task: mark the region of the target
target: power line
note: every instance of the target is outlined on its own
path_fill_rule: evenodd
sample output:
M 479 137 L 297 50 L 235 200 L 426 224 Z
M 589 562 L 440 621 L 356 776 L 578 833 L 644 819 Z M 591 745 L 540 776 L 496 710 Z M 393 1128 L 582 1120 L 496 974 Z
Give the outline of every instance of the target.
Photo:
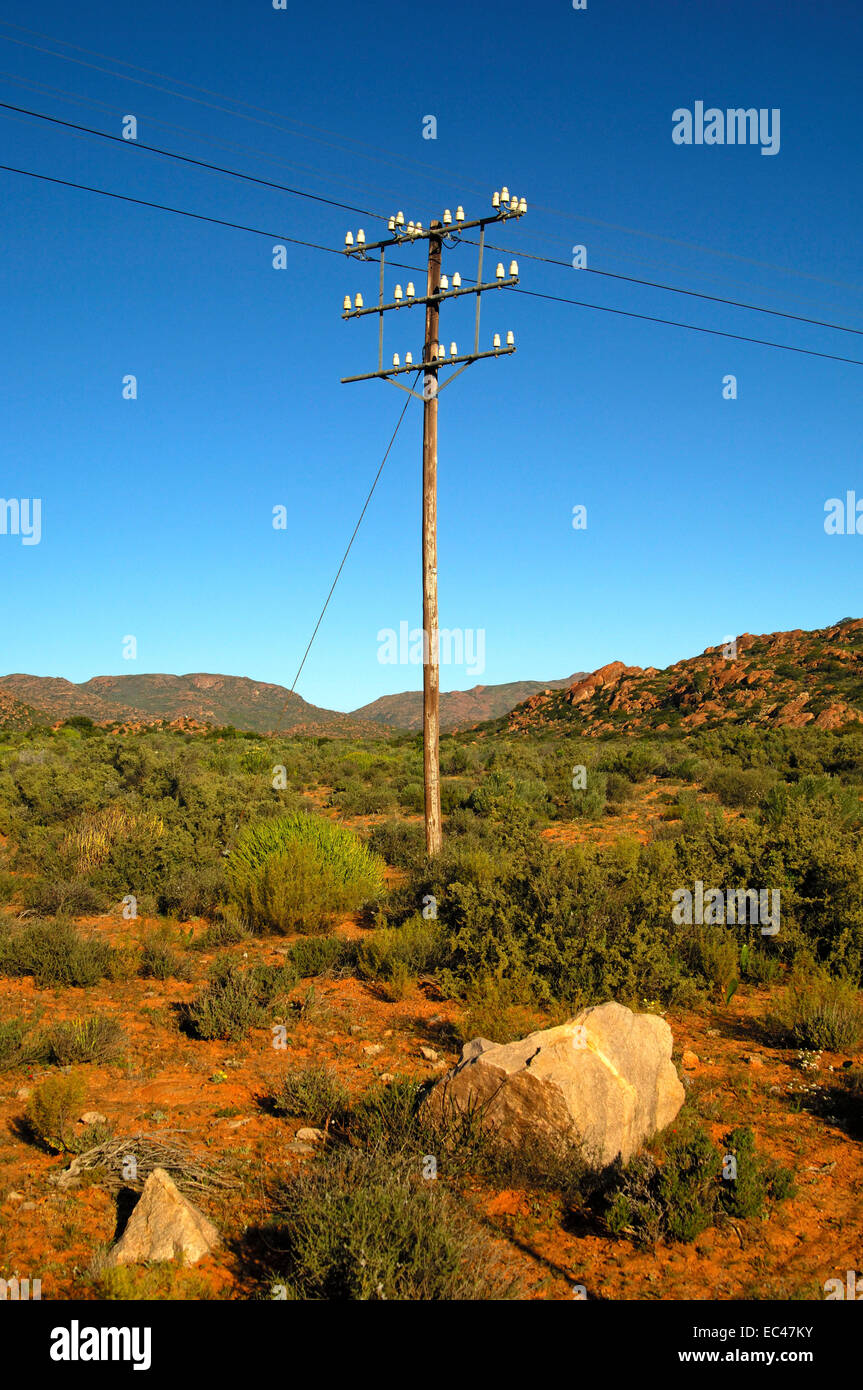
M 0 163 L 0 170 L 14 173 L 46 182 L 90 192 L 116 200 L 171 213 L 192 219 L 272 238 L 342 257 L 344 253 L 334 248 L 225 219 L 218 218 L 126 195 Z M 518 289 L 514 292 L 554 302 L 564 303 L 641 320 L 775 348 L 824 359 L 863 366 L 863 361 L 809 349 L 756 338 L 620 309 L 614 309 L 588 302 L 531 290 Z M 389 261 L 403 269 L 415 269 L 407 264 Z
M 362 157 L 399 167 L 407 164 L 429 181 L 439 183 L 444 181 L 430 173 L 425 165 L 391 151 L 381 153 L 382 146 L 371 146 L 309 123 L 288 118 L 292 125 L 332 136 L 339 144 L 325 141 L 284 124 L 285 118 L 278 116 L 281 123 L 267 121 L 175 91 L 89 63 L 65 53 L 61 53 L 0 33 L 0 38 L 17 45 L 105 73 L 122 81 L 128 81 L 163 92 L 178 99 L 190 102 L 275 129 L 334 148 L 354 147 L 355 151 L 375 149 L 379 154 L 369 154 Z M 719 250 L 682 239 L 610 222 L 533 203 L 531 209 L 571 221 L 582 221 L 589 224 L 695 250 L 702 253 L 764 268 L 860 293 L 863 287 L 812 274 L 799 269 Z M 37 31 L 0 20 L 3 27 L 44 39 L 50 42 L 160 79 L 234 104 L 266 115 L 279 116 L 269 109 L 130 63 Z M 477 192 L 478 186 L 462 179 L 463 186 Z M 452 177 L 462 178 L 456 171 L 438 170 Z
M 863 336 L 863 330 L 831 322 L 789 313 L 753 304 L 683 288 L 586 266 L 582 269 L 592 274 L 701 299 L 808 324 Z M 571 263 L 524 251 L 512 251 L 506 248 L 489 245 L 489 249 L 565 268 L 572 269 Z
M 86 185 L 75 181 L 65 180 L 6 165 L 0 163 L 0 169 L 51 183 L 94 193 L 113 199 L 168 212 L 185 217 L 273 238 L 286 242 L 342 256 L 342 252 L 333 248 L 287 236 L 279 232 L 272 232 L 231 221 L 197 213 L 144 199 L 137 198 Z
M 363 217 L 373 217 L 380 221 L 387 221 L 385 213 L 373 213 L 368 207 L 361 207 L 287 185 L 229 168 L 154 145 L 148 145 L 140 140 L 130 140 L 71 121 L 23 106 L 16 106 L 10 101 L 0 101 L 0 110 L 15 111 L 20 115 L 29 115 L 39 121 L 43 121 L 104 140 L 111 140 L 114 144 L 155 154 L 232 178 L 236 178 L 297 197 L 302 197 L 351 213 L 358 213 Z M 584 265 L 589 274 L 624 281 L 631 285 L 642 285 L 649 289 L 660 289 L 674 295 L 686 295 L 692 299 L 704 299 L 713 304 L 727 304 L 734 309 L 745 309 L 757 314 L 766 314 L 819 328 L 831 328 L 843 334 L 854 334 L 863 338 L 863 328 L 852 328 L 820 318 L 811 318 L 798 314 L 791 314 L 779 309 L 768 309 L 760 304 L 750 304 L 738 299 L 729 299 L 723 295 L 707 295 L 697 289 L 683 289 L 677 285 L 664 285 L 659 282 Z M 489 249 L 511 256 L 518 256 L 547 265 L 557 265 L 571 271 L 571 263 L 523 250 L 514 250 L 507 246 L 494 246 L 488 242 Z M 468 237 L 463 240 L 473 247 L 478 244 Z
M 391 195 L 392 190 L 369 184 L 367 180 L 355 181 L 308 163 L 290 159 L 265 151 L 258 147 L 234 140 L 223 139 L 216 135 L 180 125 L 148 114 L 146 118 L 147 124 L 190 137 L 194 140 L 226 149 L 235 150 L 286 169 L 301 170 L 303 174 L 324 178 L 346 188 L 362 188 L 365 192 L 372 188 L 376 192 Z M 15 85 L 37 93 L 42 97 L 46 95 L 59 98 L 66 105 L 84 106 L 109 113 L 115 120 L 117 115 L 117 105 L 82 96 L 57 86 L 24 78 L 7 70 L 0 69 L 0 76 Z
M 293 125 L 306 125 L 310 130 L 321 129 L 326 134 L 333 134 L 338 143 L 328 140 L 322 140 L 318 136 L 305 134 L 284 123 L 285 118 L 280 117 L 278 121 L 264 120 L 213 102 L 207 101 L 137 78 L 73 57 L 69 54 L 60 53 L 1 33 L 0 38 L 7 42 L 97 71 L 109 76 L 163 93 L 180 100 L 191 102 L 209 109 L 221 111 L 226 114 L 332 148 L 340 149 L 344 152 L 356 154 L 372 147 L 346 137 L 294 120 Z M 275 115 L 264 108 L 193 85 L 166 75 L 154 73 L 165 81 L 220 97 L 224 101 L 229 101 L 241 106 Z M 410 165 L 427 173 L 425 166 L 416 161 L 392 154 L 388 157 L 380 154 L 364 154 L 363 157 L 382 163 L 394 164 L 397 168 L 401 164 Z M 109 61 L 143 73 L 151 71 L 106 55 L 94 54 Z M 77 47 L 46 35 L 39 35 L 54 43 L 63 44 L 68 47 Z M 93 51 L 79 48 L 80 53 Z M 8 27 L 20 28 L 8 25 L 6 21 L 0 22 Z M 354 145 L 354 150 L 347 149 Z M 31 33 L 36 31 L 23 30 Z
M 408 396 L 401 411 L 394 431 L 365 501 L 363 507 L 340 564 L 290 689 L 290 695 L 293 695 L 301 673 L 351 549 L 382 472 L 392 448 L 412 398 Z M 279 720 L 274 733 L 278 734 L 280 725 L 289 704 L 289 699 L 285 704 L 279 716 Z M 415 385 L 419 375 L 419 369 L 412 384 Z
M 594 304 L 587 302 L 536 291 L 519 288 L 514 292 L 550 301 L 571 304 L 603 312 L 664 325 L 680 327 L 697 332 L 770 347 L 825 359 L 863 366 L 863 361 L 776 342 L 680 322 L 659 317 Z
M 30 109 L 0 101 L 0 109 L 12 111 L 106 140 L 127 148 L 135 148 L 263 186 L 381 220 L 387 220 L 384 215 L 307 191 L 298 189 L 221 166 L 189 156 L 134 140 L 118 136 Z
M 386 215 L 307 191 L 251 175 L 190 156 L 135 140 L 131 140 L 28 108 L 0 101 L 0 108 L 102 139 L 127 148 L 134 148 L 225 175 L 379 220 L 387 220 Z M 713 302 L 798 322 L 863 336 L 863 330 L 827 321 L 777 310 L 737 300 L 591 267 L 583 267 L 591 274 Z M 489 249 L 570 270 L 572 263 L 522 250 L 501 247 L 488 243 Z M 478 245 L 470 238 L 463 238 L 465 244 Z

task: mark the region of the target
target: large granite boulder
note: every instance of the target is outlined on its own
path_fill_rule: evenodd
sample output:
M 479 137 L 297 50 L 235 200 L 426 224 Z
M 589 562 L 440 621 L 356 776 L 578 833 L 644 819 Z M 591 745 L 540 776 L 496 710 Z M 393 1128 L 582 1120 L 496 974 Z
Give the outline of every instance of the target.
M 479 1037 L 464 1045 L 461 1062 L 435 1085 L 424 1101 L 435 1118 L 454 1110 L 480 1109 L 483 1120 L 505 1141 L 523 1147 L 540 1142 L 552 1146 L 577 1145 L 591 1165 L 602 1168 L 620 1154 L 626 1162 L 647 1138 L 671 1123 L 682 1105 L 685 1093 L 671 1058 L 673 1042 L 670 1026 L 657 1015 L 635 1013 L 620 1004 L 611 1002 L 584 1010 L 564 1025 L 532 1033 L 519 1041 L 500 1045 Z

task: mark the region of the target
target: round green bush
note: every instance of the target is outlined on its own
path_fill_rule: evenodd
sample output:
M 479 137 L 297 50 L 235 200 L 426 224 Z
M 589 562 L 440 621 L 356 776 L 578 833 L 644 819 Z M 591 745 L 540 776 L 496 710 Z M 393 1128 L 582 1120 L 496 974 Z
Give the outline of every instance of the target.
M 254 924 L 281 932 L 313 932 L 326 930 L 336 913 L 353 911 L 382 895 L 384 861 L 362 844 L 349 828 L 327 819 L 302 812 L 253 823 L 240 834 L 227 861 L 227 877 L 232 899 Z

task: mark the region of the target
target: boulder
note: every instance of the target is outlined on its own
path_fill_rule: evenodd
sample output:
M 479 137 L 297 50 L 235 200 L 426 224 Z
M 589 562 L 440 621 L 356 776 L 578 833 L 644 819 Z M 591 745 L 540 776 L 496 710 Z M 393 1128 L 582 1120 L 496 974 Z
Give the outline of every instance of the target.
M 215 1247 L 219 1239 L 215 1226 L 185 1198 L 164 1169 L 156 1168 L 148 1176 L 141 1195 L 119 1240 L 108 1254 L 106 1263 L 110 1266 L 183 1258 L 186 1263 L 193 1264 Z
M 686 1094 L 671 1059 L 673 1043 L 671 1029 L 663 1019 L 651 1014 L 637 1014 L 611 1001 L 585 1010 L 563 1025 L 530 1034 L 522 1040 L 500 1045 L 479 1037 L 464 1045 L 461 1062 L 435 1085 L 424 1101 L 434 1119 L 455 1110 L 481 1107 L 483 1120 L 506 1142 L 522 1147 L 540 1143 L 576 1145 L 590 1164 L 602 1168 L 620 1155 L 626 1162 L 650 1135 L 664 1128 L 676 1117 Z

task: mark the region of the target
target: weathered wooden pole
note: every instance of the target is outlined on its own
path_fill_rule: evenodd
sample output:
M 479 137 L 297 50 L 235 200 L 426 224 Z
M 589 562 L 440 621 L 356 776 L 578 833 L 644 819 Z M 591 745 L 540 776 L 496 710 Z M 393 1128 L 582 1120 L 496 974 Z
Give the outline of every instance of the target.
M 439 628 L 437 574 L 437 478 L 439 315 L 439 301 L 435 298 L 440 290 L 442 247 L 441 237 L 433 234 L 429 238 L 424 363 L 423 473 L 422 538 L 424 662 L 423 695 L 423 751 L 426 848 L 429 855 L 437 855 L 442 847 L 439 756 Z M 442 225 L 434 220 L 429 228 L 432 233 Z

